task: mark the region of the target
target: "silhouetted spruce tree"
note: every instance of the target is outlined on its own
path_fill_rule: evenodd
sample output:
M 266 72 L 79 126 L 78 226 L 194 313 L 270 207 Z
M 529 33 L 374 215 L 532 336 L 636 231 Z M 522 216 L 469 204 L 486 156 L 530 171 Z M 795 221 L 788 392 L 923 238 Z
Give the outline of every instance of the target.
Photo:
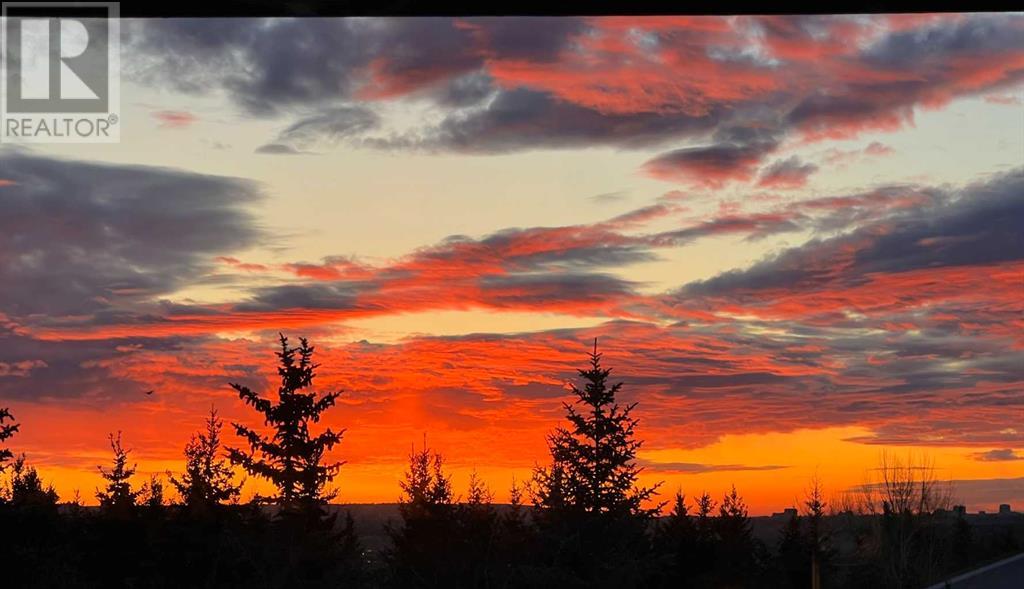
M 825 517 L 827 504 L 824 498 L 824 493 L 820 479 L 815 475 L 805 493 L 803 508 L 807 527 L 806 534 L 806 543 L 810 553 L 811 567 L 819 580 L 829 579 L 833 577 L 836 551 L 832 545 Z
M 142 530 L 139 526 L 138 500 L 142 494 L 142 489 L 133 489 L 130 479 L 136 474 L 136 465 L 129 465 L 130 451 L 122 446 L 121 431 L 115 436 L 111 433 L 108 438 L 114 456 L 111 470 L 97 467 L 106 484 L 102 490 L 96 489 L 96 496 L 100 504 L 100 517 L 88 523 L 96 535 L 94 541 L 101 550 L 94 550 L 87 560 L 90 575 L 98 586 L 125 586 L 129 584 L 128 579 L 140 574 L 142 569 L 148 564 L 148 543 Z
M 523 486 L 517 482 L 516 478 L 513 475 L 509 491 L 509 513 L 512 514 L 512 519 L 522 519 L 523 493 Z
M 459 505 L 456 514 L 458 521 L 458 532 L 462 545 L 461 552 L 468 565 L 466 580 L 473 586 L 488 587 L 497 584 L 495 565 L 497 557 L 496 552 L 499 532 L 497 511 L 493 505 L 493 493 L 474 469 L 470 476 L 465 502 Z
M 812 549 L 803 528 L 803 519 L 795 512 L 787 521 L 780 532 L 777 550 L 779 566 L 784 580 L 788 583 L 788 587 L 795 589 L 803 589 L 811 586 L 811 555 Z
M 535 468 L 529 489 L 535 506 L 543 510 L 543 514 L 547 520 L 569 517 L 575 512 L 582 511 L 572 500 L 573 496 L 570 492 L 570 480 L 566 465 L 554 460 L 550 466 Z
M 479 476 L 475 469 L 470 474 L 467 493 L 466 505 L 472 508 L 487 511 L 492 510 L 493 493 L 485 482 Z
M 248 453 L 236 448 L 227 448 L 229 461 L 241 466 L 250 474 L 269 480 L 277 489 L 276 496 L 256 500 L 274 503 L 280 508 L 272 529 L 274 547 L 266 564 L 271 570 L 267 585 L 278 586 L 328 585 L 342 583 L 353 584 L 361 575 L 360 551 L 351 520 L 339 532 L 335 528 L 337 513 L 328 514 L 326 504 L 336 496 L 336 491 L 325 491 L 326 487 L 338 473 L 343 462 L 326 463 L 323 456 L 341 441 L 344 430 L 335 432 L 328 428 L 316 435 L 310 432 L 310 425 L 319 422 L 324 412 L 335 404 L 340 392 L 318 393 L 311 391 L 317 365 L 313 363 L 314 347 L 301 337 L 299 347 L 289 347 L 287 337 L 280 335 L 279 365 L 277 371 L 281 380 L 275 400 L 264 398 L 243 385 L 231 384 L 243 401 L 260 413 L 272 433 L 264 435 L 244 425 L 233 423 L 236 433 L 250 445 Z
M 0 442 L 3 442 L 13 436 L 20 429 L 20 424 L 13 423 L 14 418 L 10 413 L 8 408 L 0 408 Z M 0 473 L 6 469 L 6 462 L 13 457 L 13 453 L 7 448 L 0 448 Z M 11 423 L 4 423 L 9 420 Z
M 65 540 L 69 535 L 68 522 L 60 517 L 57 506 L 58 496 L 53 487 L 44 483 L 34 467 L 27 465 L 25 455 L 21 453 L 8 468 L 10 474 L 4 489 L 7 501 L 0 508 L 0 570 L 4 571 L 0 577 L 0 587 L 63 587 L 75 579 L 66 575 L 70 566 L 80 556 L 76 553 L 86 548 L 80 545 L 69 547 Z
M 536 544 L 535 531 L 532 527 L 523 504 L 524 494 L 523 487 L 513 478 L 509 493 L 509 503 L 508 508 L 498 514 L 496 523 L 498 546 L 495 551 L 501 563 L 503 583 L 495 583 L 500 586 L 514 586 L 518 584 L 516 576 L 523 565 L 531 564 L 535 560 L 533 552 Z
M 100 504 L 100 516 L 88 524 L 96 536 L 94 540 L 98 549 L 93 551 L 88 559 L 91 575 L 98 586 L 130 586 L 130 579 L 140 574 L 151 565 L 148 538 L 143 530 L 139 517 L 138 504 L 145 488 L 134 489 L 130 480 L 136 473 L 137 464 L 129 465 L 130 450 L 122 446 L 122 436 L 120 430 L 117 435 L 109 434 L 108 439 L 113 455 L 113 462 L 109 471 L 101 466 L 97 467 L 106 484 L 102 490 L 96 489 L 96 496 Z
M 622 407 L 615 398 L 624 383 L 608 384 L 611 369 L 603 369 L 595 338 L 594 350 L 590 355 L 590 368 L 578 371 L 585 383 L 582 389 L 571 383 L 576 400 L 573 404 L 563 403 L 571 428 L 558 428 L 548 439 L 553 466 L 540 471 L 535 479 L 537 500 L 540 506 L 562 507 L 566 505 L 591 513 L 625 514 L 649 517 L 657 514 L 659 508 L 645 508 L 642 504 L 657 494 L 658 484 L 652 487 L 638 487 L 638 478 L 642 468 L 635 463 L 637 450 L 642 446 L 642 441 L 635 439 L 634 431 L 638 422 L 630 415 L 637 403 Z
M 719 535 L 728 540 L 734 540 L 740 543 L 745 542 L 751 537 L 751 526 L 746 505 L 733 485 L 730 491 L 725 494 L 722 501 L 719 505 L 719 519 L 717 523 Z
M 223 424 L 215 409 L 211 408 L 210 413 L 205 422 L 205 431 L 195 433 L 184 448 L 185 468 L 180 478 L 169 475 L 170 481 L 179 494 L 184 505 L 194 512 L 206 512 L 221 504 L 237 501 L 242 485 L 234 483 L 234 474 L 222 450 L 220 436 Z
M 737 492 L 734 485 L 729 492 L 725 494 L 719 506 L 719 513 L 714 523 L 719 543 L 717 553 L 717 577 L 720 583 L 731 585 L 738 583 L 750 584 L 750 580 L 758 577 L 765 555 L 764 547 L 753 538 L 751 525 L 746 504 Z
M 188 569 L 174 572 L 180 575 L 167 580 L 169 585 L 205 587 L 228 586 L 257 586 L 268 583 L 267 569 L 283 568 L 279 559 L 280 527 L 274 528 L 267 514 L 257 504 L 237 505 L 242 485 L 234 482 L 234 474 L 221 441 L 223 423 L 212 406 L 201 431 L 193 433 L 184 449 L 185 467 L 180 476 L 167 472 L 168 478 L 180 497 L 182 508 L 170 522 L 179 535 L 161 539 L 190 562 Z M 234 508 L 229 508 L 223 503 L 232 503 Z
M 123 448 L 121 442 L 121 435 L 119 431 L 116 437 L 112 434 L 108 436 L 111 448 L 114 454 L 113 468 L 109 471 L 105 470 L 101 465 L 97 467 L 107 484 L 103 491 L 97 490 L 96 495 L 101 507 L 112 514 L 125 515 L 132 511 L 142 490 L 133 490 L 130 483 L 130 479 L 136 472 L 135 466 L 128 468 L 128 457 L 131 451 Z
M 694 509 L 696 517 L 694 523 L 696 535 L 695 542 L 695 554 L 693 572 L 693 576 L 704 581 L 698 586 L 706 586 L 707 580 L 713 571 L 717 559 L 719 544 L 718 536 L 713 515 L 717 504 L 708 492 L 704 491 L 695 501 Z
M 336 492 L 325 492 L 325 486 L 335 477 L 343 462 L 323 463 L 324 454 L 341 441 L 344 430 L 335 432 L 328 428 L 318 435 L 312 435 L 309 430 L 309 424 L 319 422 L 323 413 L 335 403 L 341 392 L 323 393 L 303 392 L 312 386 L 317 366 L 312 360 L 314 349 L 305 338 L 300 338 L 300 347 L 290 348 L 287 337 L 280 335 L 280 344 L 278 373 L 281 379 L 276 402 L 262 397 L 245 386 L 231 383 L 242 400 L 262 414 L 265 423 L 273 429 L 272 436 L 265 436 L 246 426 L 234 423 L 237 434 L 246 440 L 250 448 L 248 453 L 235 448 L 227 448 L 230 462 L 241 466 L 250 474 L 268 479 L 277 487 L 278 495 L 270 499 L 286 510 L 323 505 L 335 496 Z
M 23 453 L 11 464 L 11 477 L 9 483 L 9 501 L 12 506 L 19 509 L 29 508 L 34 509 L 48 509 L 55 508 L 58 501 L 58 496 L 52 484 L 45 486 L 36 469 L 26 464 L 26 458 Z
M 400 527 L 387 526 L 393 546 L 388 556 L 392 574 L 392 584 L 401 587 L 445 587 L 457 585 L 464 572 L 465 559 L 459 552 L 455 501 L 450 476 L 444 472 L 444 460 L 441 454 L 430 450 L 424 437 L 423 449 L 418 451 L 414 448 L 410 451 L 409 466 L 400 485 L 402 493 L 399 499 Z
M 693 574 L 697 555 L 696 550 L 697 532 L 695 524 L 689 513 L 682 490 L 675 494 L 671 512 L 659 521 L 655 534 L 655 542 L 656 550 L 663 560 L 661 584 L 665 586 L 686 586 L 686 582 Z
M 602 368 L 596 338 L 588 369 L 578 371 L 584 383 L 583 389 L 571 384 L 575 403 L 563 403 L 569 427 L 560 427 L 548 437 L 551 465 L 535 469 L 531 491 L 538 510 L 538 522 L 552 546 L 547 550 L 555 556 L 556 566 L 570 569 L 584 582 L 590 584 L 636 583 L 649 564 L 641 561 L 649 555 L 648 525 L 661 506 L 645 507 L 645 503 L 655 496 L 660 483 L 652 487 L 638 486 L 638 479 L 641 469 L 634 460 L 643 441 L 635 439 L 636 420 L 631 414 L 637 403 L 622 406 L 615 399 L 624 383 L 609 384 L 608 380 L 611 370 Z
M 157 511 L 165 505 L 164 488 L 163 483 L 157 475 L 151 475 L 150 479 L 142 488 L 140 495 L 142 502 L 146 507 L 153 511 Z
M 509 491 L 509 506 L 502 518 L 501 518 L 507 527 L 517 528 L 526 526 L 526 522 L 523 504 L 523 486 L 518 483 L 514 476 Z
M 424 445 L 422 450 L 418 452 L 413 449 L 410 454 L 409 470 L 405 474 L 405 479 L 399 483 L 404 495 L 399 503 L 410 513 L 421 511 L 449 511 L 454 499 L 450 475 L 444 472 L 444 457 L 439 453 L 430 451 L 424 438 Z

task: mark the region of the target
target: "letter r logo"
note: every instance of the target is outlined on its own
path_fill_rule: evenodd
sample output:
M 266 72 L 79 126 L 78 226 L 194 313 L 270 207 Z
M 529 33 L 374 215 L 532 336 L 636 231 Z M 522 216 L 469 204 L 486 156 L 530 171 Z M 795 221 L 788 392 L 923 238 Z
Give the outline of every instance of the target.
M 99 99 L 99 94 L 90 87 L 89 81 L 76 73 L 77 59 L 85 53 L 89 43 L 88 30 L 80 20 L 64 18 L 60 19 L 22 19 L 21 24 L 21 97 L 28 99 Z M 53 96 L 50 81 L 54 75 L 59 75 L 59 96 Z M 51 42 L 50 28 L 59 23 L 59 33 L 55 44 Z M 84 73 L 87 78 L 91 77 L 86 66 Z
M 11 15 L 14 5 L 7 7 L 4 22 L 7 113 L 103 113 L 109 110 L 109 69 L 110 29 L 105 6 L 78 6 L 62 12 L 62 6 L 46 5 L 46 14 Z M 88 12 L 91 7 L 95 17 Z

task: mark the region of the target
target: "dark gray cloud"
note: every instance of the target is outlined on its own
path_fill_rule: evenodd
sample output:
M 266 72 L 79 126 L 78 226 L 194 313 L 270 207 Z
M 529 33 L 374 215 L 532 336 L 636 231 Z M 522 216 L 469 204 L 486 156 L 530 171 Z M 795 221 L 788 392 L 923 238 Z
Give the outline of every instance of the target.
M 129 376 L 117 374 L 113 368 L 122 360 L 140 351 L 172 353 L 183 351 L 188 341 L 193 345 L 202 338 L 122 338 L 76 341 L 58 341 L 40 340 L 16 334 L 0 332 L 0 365 L 27 366 L 22 374 L 0 373 L 0 399 L 10 399 L 40 401 L 51 399 L 88 397 L 98 402 L 114 400 L 141 400 L 147 383 L 134 380 Z
M 920 92 L 922 84 L 918 82 L 899 81 L 889 83 L 885 89 L 871 87 L 871 91 L 880 93 L 881 97 L 876 96 L 871 99 L 856 95 L 840 95 L 820 92 L 809 95 L 801 100 L 787 115 L 786 123 L 790 126 L 811 128 L 826 132 L 831 128 L 838 136 L 847 133 L 852 134 L 861 127 L 868 127 L 892 114 L 900 120 L 908 120 L 912 117 L 913 96 Z M 851 127 L 850 131 L 844 130 L 843 125 Z M 898 127 L 895 121 L 889 127 Z
M 335 144 L 346 139 L 359 136 L 370 130 L 377 128 L 380 124 L 380 117 L 370 109 L 356 105 L 344 105 L 334 108 L 326 109 L 292 123 L 280 132 L 274 142 L 258 147 L 255 152 L 267 154 L 294 155 L 315 153 L 305 150 L 310 146 Z
M 837 280 L 851 286 L 869 273 L 886 272 L 901 272 L 919 269 L 991 263 L 1024 259 L 1024 235 L 1020 221 L 1024 216 L 1024 169 L 1018 169 L 987 181 L 968 186 L 946 197 L 940 204 L 896 211 L 884 220 L 884 232 L 877 224 L 869 225 L 848 234 L 825 240 L 813 240 L 801 246 L 787 250 L 748 269 L 728 272 L 708 280 L 689 284 L 683 292 L 692 295 L 725 294 L 730 292 L 780 288 L 807 289 Z M 823 261 L 844 259 L 851 250 L 855 251 L 840 275 L 835 273 L 836 267 Z
M 654 176 L 666 179 L 683 178 L 688 177 L 698 183 L 717 185 L 729 180 L 738 179 L 746 179 L 752 176 L 761 160 L 767 153 L 774 149 L 775 145 L 742 144 L 724 143 L 710 146 L 683 148 L 664 153 L 648 161 L 645 165 L 645 169 Z
M 894 272 L 926 267 L 930 268 L 1002 262 L 1024 258 L 1024 232 L 1021 221 L 1024 217 L 1024 167 L 964 188 L 952 202 L 936 209 L 913 209 L 891 221 L 892 230 L 874 240 L 871 246 L 858 251 L 855 261 L 864 272 Z
M 29 335 L 33 328 L 75 324 L 105 325 L 160 322 L 164 311 L 155 299 L 201 280 L 211 269 L 214 256 L 252 245 L 264 234 L 247 208 L 260 198 L 258 187 L 247 181 L 149 167 L 94 164 L 36 156 L 27 151 L 0 151 L 0 176 L 9 182 L 0 187 L 0 319 L 0 375 L 0 398 L 30 398 L 109 395 L 119 390 L 128 395 L 144 386 L 111 371 L 118 360 L 142 349 L 164 351 L 180 349 L 185 338 L 104 338 L 82 341 L 39 340 Z
M 126 59 L 124 64 L 126 76 L 150 84 L 164 84 L 188 92 L 224 91 L 243 109 L 252 114 L 268 115 L 301 107 L 331 105 L 334 101 L 349 97 L 356 87 L 352 72 L 367 65 L 370 52 L 379 47 L 360 21 L 352 19 L 150 19 L 143 21 L 132 21 L 125 28 Z
M 279 143 L 268 143 L 258 147 L 253 151 L 256 153 L 271 155 L 315 155 L 315 152 L 305 151 L 290 145 Z
M 882 17 L 783 16 L 734 19 L 732 29 L 713 34 L 698 27 L 661 30 L 641 24 L 627 32 L 593 19 L 530 17 L 502 18 L 247 19 L 163 19 L 128 23 L 126 76 L 148 83 L 165 83 L 190 92 L 222 91 L 248 114 L 294 116 L 293 135 L 272 140 L 262 153 L 303 151 L 302 139 L 331 138 L 364 147 L 490 153 L 599 145 L 627 148 L 678 147 L 648 162 L 646 170 L 669 181 L 692 175 L 710 186 L 755 177 L 763 159 L 787 136 L 799 131 L 825 136 L 851 136 L 865 129 L 895 129 L 911 120 L 914 107 L 1007 87 L 1024 78 L 1024 70 L 1005 65 L 1022 48 L 1021 19 L 1006 15 L 971 15 L 885 32 Z M 428 123 L 397 136 L 381 134 L 372 114 L 339 116 L 338 110 L 360 103 L 371 113 L 376 101 L 402 97 L 432 100 L 442 123 Z M 681 63 L 678 73 L 667 67 L 638 89 L 623 66 L 652 50 Z M 808 177 L 812 164 L 778 165 L 762 173 L 762 180 Z M 750 54 L 753 34 L 781 53 L 771 58 Z M 576 88 L 573 76 L 600 67 L 609 70 L 606 83 L 584 78 Z M 687 64 L 719 73 L 709 81 L 695 75 L 691 88 L 685 68 Z M 781 58 L 792 81 L 781 88 L 764 78 L 777 77 Z M 615 38 L 638 54 L 598 42 Z M 852 27 L 868 37 L 847 39 Z
M 257 187 L 247 181 L 148 167 L 104 165 L 46 158 L 19 151 L 0 151 L 0 175 L 10 183 L 0 188 L 0 292 L 0 311 L 17 321 L 19 317 L 40 313 L 51 318 L 92 313 L 108 308 L 115 300 L 122 304 L 147 301 L 178 289 L 207 270 L 214 256 L 252 245 L 263 235 L 248 207 L 261 197 Z
M 280 133 L 280 139 L 284 141 L 301 143 L 321 138 L 337 140 L 356 135 L 377 127 L 380 123 L 379 118 L 374 112 L 364 107 L 356 106 L 343 106 L 317 113 L 316 115 L 302 119 L 290 125 Z
M 315 309 L 354 310 L 358 308 L 357 297 L 362 292 L 371 290 L 374 286 L 370 283 L 337 282 L 339 283 L 312 283 L 279 285 L 255 289 L 250 300 L 235 305 L 235 310 L 241 312 L 269 311 L 283 309 Z
M 818 165 L 802 162 L 798 156 L 792 156 L 786 159 L 776 161 L 762 170 L 758 182 L 761 187 L 794 188 L 803 186 L 811 175 L 818 170 Z
M 763 160 L 778 148 L 782 131 L 772 123 L 763 121 L 759 124 L 732 124 L 716 127 L 709 145 L 682 148 L 664 153 L 646 162 L 643 167 L 648 174 L 666 180 L 680 181 L 711 187 L 718 187 L 730 181 L 752 179 Z
M 1024 460 L 1024 456 L 1018 455 L 1013 449 L 1007 448 L 1002 449 L 995 449 L 984 452 L 980 452 L 973 454 L 973 458 L 978 461 L 989 462 L 1015 461 Z
M 488 54 L 510 59 L 520 59 L 536 63 L 553 62 L 557 60 L 563 50 L 567 49 L 573 37 L 586 31 L 588 27 L 584 19 L 568 17 L 478 17 L 474 18 L 461 19 L 463 23 L 469 24 L 479 37 L 480 45 Z
M 628 191 L 615 191 L 611 192 L 601 193 L 588 197 L 588 200 L 598 204 L 608 204 L 622 201 L 628 198 Z
M 547 93 L 524 88 L 501 90 L 484 108 L 450 112 L 438 126 L 422 130 L 413 136 L 379 141 L 374 145 L 384 148 L 410 148 L 447 150 L 470 153 L 501 153 L 528 149 L 578 147 L 608 145 L 636 148 L 663 145 L 676 138 L 709 132 L 717 125 L 722 114 L 717 110 L 698 116 L 682 114 L 667 115 L 656 113 L 620 114 L 608 113 L 560 100 Z
M 490 306 L 497 308 L 521 309 L 534 307 L 541 308 L 557 308 L 564 303 L 566 309 L 579 309 L 591 304 L 597 304 L 620 301 L 634 292 L 635 283 L 608 274 L 596 273 L 557 273 L 540 275 L 524 274 L 505 276 L 487 276 L 480 281 L 481 297 Z
M 808 219 L 799 213 L 783 212 L 779 213 L 760 213 L 727 215 L 715 218 L 690 227 L 660 233 L 650 237 L 650 244 L 664 246 L 677 246 L 687 244 L 701 238 L 725 234 L 744 234 L 747 241 L 755 241 L 772 235 L 800 230 L 805 227 L 800 223 Z
M 486 75 L 475 74 L 488 55 L 498 54 L 542 61 L 554 59 L 573 35 L 583 27 L 583 20 L 569 18 L 490 18 L 468 19 L 436 18 L 379 18 L 371 19 L 155 19 L 131 22 L 126 28 L 127 75 L 143 81 L 167 84 L 190 93 L 221 89 L 249 113 L 263 115 L 322 107 L 334 108 L 339 101 L 348 101 L 360 93 L 368 95 L 402 95 L 451 83 L 440 91 L 443 104 L 467 104 L 471 95 L 482 95 L 489 84 Z
M 1024 49 L 1024 40 L 1021 36 L 1020 22 L 1008 22 L 1008 15 L 986 14 L 973 14 L 968 17 L 938 26 L 911 29 L 892 33 L 866 48 L 861 55 L 864 62 L 882 69 L 908 69 L 921 66 L 924 62 L 931 65 L 948 64 L 947 60 L 953 55 L 971 53 L 976 54 L 995 53 Z
M 484 72 L 478 71 L 455 78 L 437 91 L 436 98 L 440 105 L 451 108 L 463 108 L 473 106 L 494 95 L 497 91 L 490 76 Z
M 1024 48 L 1021 21 L 1011 16 L 976 14 L 964 18 L 887 34 L 862 49 L 856 59 L 865 70 L 879 72 L 876 76 L 851 75 L 847 80 L 833 82 L 804 97 L 787 115 L 786 124 L 830 135 L 843 135 L 865 128 L 893 128 L 912 119 L 914 106 L 926 102 L 942 102 L 958 95 L 968 95 L 1011 85 L 1020 81 L 1024 70 L 1009 65 L 1010 60 Z

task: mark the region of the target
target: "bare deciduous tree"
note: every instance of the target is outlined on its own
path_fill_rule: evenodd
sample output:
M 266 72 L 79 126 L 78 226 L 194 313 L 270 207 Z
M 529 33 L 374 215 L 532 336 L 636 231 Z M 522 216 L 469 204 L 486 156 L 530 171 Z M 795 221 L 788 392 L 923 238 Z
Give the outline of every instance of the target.
M 872 541 L 867 544 L 868 549 L 873 551 L 888 585 L 899 589 L 917 586 L 934 578 L 941 567 L 941 552 L 935 522 L 936 514 L 950 509 L 952 505 L 951 483 L 939 480 L 933 460 L 925 456 L 917 457 L 909 455 L 904 459 L 883 450 L 877 468 L 872 470 L 873 479 L 860 488 L 860 509 L 863 514 L 872 516 Z

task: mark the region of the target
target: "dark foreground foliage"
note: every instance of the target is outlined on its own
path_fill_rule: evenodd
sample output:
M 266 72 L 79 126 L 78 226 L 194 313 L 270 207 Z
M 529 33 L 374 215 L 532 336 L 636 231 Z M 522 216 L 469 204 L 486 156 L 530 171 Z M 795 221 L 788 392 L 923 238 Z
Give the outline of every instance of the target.
M 127 517 L 93 507 L 59 504 L 28 466 L 22 468 L 18 490 L 0 508 L 0 564 L 4 588 L 224 588 L 459 587 L 572 587 L 809 588 L 812 553 L 809 515 L 794 516 L 781 528 L 777 545 L 738 533 L 737 522 L 717 511 L 703 523 L 674 506 L 672 513 L 651 523 L 639 545 L 621 542 L 614 523 L 594 530 L 585 520 L 573 535 L 558 538 L 539 524 L 535 507 L 462 502 L 406 513 L 393 523 L 394 543 L 386 554 L 369 552 L 353 542 L 352 522 L 341 516 L 329 530 L 319 520 L 289 519 L 264 506 L 230 505 L 199 517 L 180 504 L 151 509 L 141 504 Z M 926 549 L 943 565 L 928 577 L 896 579 L 885 553 L 867 547 L 881 538 L 874 531 L 884 526 L 870 515 L 855 516 L 852 539 L 864 546 L 848 556 L 818 553 L 823 588 L 919 588 L 937 577 L 1022 549 L 1022 523 L 984 528 L 952 515 L 920 535 L 911 567 L 920 573 Z M 582 554 L 577 546 L 562 547 L 596 532 L 604 533 L 609 547 L 601 548 L 602 561 L 564 557 Z M 843 515 L 829 515 L 820 522 L 836 537 L 846 533 Z M 592 576 L 587 567 L 607 573 L 605 580 Z

